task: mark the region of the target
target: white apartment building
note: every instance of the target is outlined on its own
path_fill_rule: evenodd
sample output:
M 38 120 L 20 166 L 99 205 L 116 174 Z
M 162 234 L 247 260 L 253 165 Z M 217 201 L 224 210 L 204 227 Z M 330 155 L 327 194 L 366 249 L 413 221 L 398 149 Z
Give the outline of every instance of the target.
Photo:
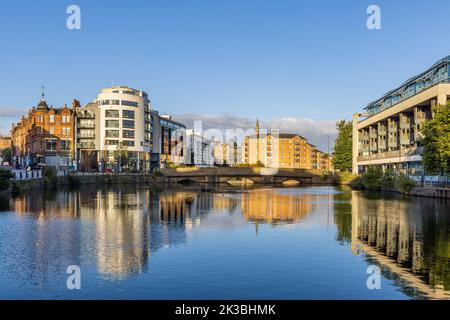
M 187 148 L 185 163 L 200 166 L 214 166 L 214 159 L 213 152 L 214 150 L 213 141 L 200 135 L 196 133 L 192 130 L 186 130 L 187 142 L 186 150 Z
M 150 102 L 147 93 L 124 86 L 115 86 L 102 89 L 94 102 L 98 107 L 98 143 L 100 170 L 111 169 L 115 166 L 117 167 L 117 154 L 121 152 L 126 152 L 130 159 L 130 169 L 138 171 L 148 171 L 150 167 Z
M 215 143 L 214 148 L 214 161 L 215 165 L 222 165 L 237 166 L 242 163 L 242 148 L 238 146 L 236 142 L 232 141 L 224 144 L 220 143 Z

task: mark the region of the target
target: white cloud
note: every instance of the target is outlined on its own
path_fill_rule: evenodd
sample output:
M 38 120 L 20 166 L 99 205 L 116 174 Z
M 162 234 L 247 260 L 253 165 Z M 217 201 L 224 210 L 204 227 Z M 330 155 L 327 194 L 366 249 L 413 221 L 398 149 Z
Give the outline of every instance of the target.
M 278 129 L 282 133 L 296 133 L 308 139 L 309 142 L 317 146 L 317 148 L 325 152 L 328 152 L 328 139 L 327 135 L 329 135 L 330 145 L 331 150 L 338 132 L 335 127 L 335 122 L 331 121 L 317 121 L 305 118 L 284 117 L 261 122 L 261 128 L 272 129 Z M 251 119 L 227 114 L 219 115 L 175 114 L 174 119 L 186 124 L 188 128 L 193 128 L 195 121 L 202 121 L 202 126 L 204 130 L 211 129 L 217 129 L 222 130 L 239 128 L 244 130 L 253 129 L 255 126 L 256 119 Z
M 11 129 L 12 124 L 18 121 L 22 115 L 26 115 L 28 111 L 23 109 L 10 107 L 0 107 L 0 135 L 9 135 L 9 133 Z

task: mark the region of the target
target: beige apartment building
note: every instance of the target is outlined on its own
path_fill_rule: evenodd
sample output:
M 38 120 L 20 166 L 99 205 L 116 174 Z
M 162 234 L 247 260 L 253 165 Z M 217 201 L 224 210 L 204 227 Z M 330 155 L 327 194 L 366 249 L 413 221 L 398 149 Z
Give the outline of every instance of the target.
M 419 175 L 424 174 L 422 167 L 422 149 L 420 145 L 421 134 L 420 130 L 424 122 L 432 118 L 431 107 L 436 104 L 446 104 L 450 97 L 450 56 L 439 61 L 426 71 L 408 80 L 401 86 L 387 93 L 379 99 L 371 103 L 364 109 L 364 113 L 358 113 L 353 116 L 353 170 L 355 174 L 364 172 L 367 167 L 376 165 L 386 169 L 390 168 L 411 175 Z
M 244 138 L 242 150 L 242 155 L 243 163 L 249 165 L 254 165 L 259 164 L 268 167 L 275 168 L 298 169 L 304 169 L 331 170 L 331 162 L 329 156 L 319 150 L 313 145 L 308 142 L 307 139 L 298 134 L 282 133 L 274 133 L 262 134 L 259 125 L 259 121 L 256 122 L 256 134 Z
M 0 136 L 0 151 L 4 149 L 6 149 L 11 147 L 11 137 Z

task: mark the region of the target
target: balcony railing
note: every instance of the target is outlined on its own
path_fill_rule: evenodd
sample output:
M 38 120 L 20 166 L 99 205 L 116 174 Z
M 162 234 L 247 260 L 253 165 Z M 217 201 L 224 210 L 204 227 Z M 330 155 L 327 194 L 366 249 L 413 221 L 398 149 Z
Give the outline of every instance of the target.
M 419 155 L 422 151 L 422 149 L 418 147 L 414 147 L 412 148 L 403 148 L 398 150 L 392 151 L 383 152 L 369 155 L 367 156 L 360 156 L 356 159 L 359 161 L 367 161 L 384 159 L 393 158 L 399 158 L 405 156 Z

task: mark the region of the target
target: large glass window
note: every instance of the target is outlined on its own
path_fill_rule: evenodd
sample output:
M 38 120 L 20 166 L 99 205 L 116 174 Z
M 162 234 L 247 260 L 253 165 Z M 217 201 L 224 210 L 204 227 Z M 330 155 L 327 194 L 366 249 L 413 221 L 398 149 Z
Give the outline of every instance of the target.
M 120 105 L 120 100 L 103 100 L 99 103 L 102 105 Z
M 94 130 L 90 130 L 82 129 L 80 130 L 79 131 L 78 136 L 81 138 L 93 138 L 95 137 L 95 133 Z
M 135 119 L 135 112 L 130 110 L 123 110 L 123 118 L 130 119 Z
M 135 122 L 131 120 L 123 120 L 123 128 L 134 129 L 135 127 Z
M 49 115 L 49 121 L 50 123 L 54 123 L 55 121 L 55 116 L 53 115 Z
M 111 138 L 118 138 L 119 136 L 119 130 L 106 130 L 105 135 L 106 137 Z
M 119 110 L 106 110 L 105 113 L 105 117 L 108 118 L 119 118 Z
M 82 128 L 93 128 L 95 127 L 95 123 L 94 120 L 84 119 L 80 119 L 79 122 L 79 127 Z
M 136 102 L 124 100 L 122 100 L 121 103 L 122 105 L 127 106 L 138 107 L 138 103 Z
M 122 135 L 123 139 L 124 138 L 134 139 L 135 137 L 135 132 L 132 130 L 123 130 Z
M 105 122 L 105 126 L 108 128 L 119 128 L 119 120 L 106 120 Z

